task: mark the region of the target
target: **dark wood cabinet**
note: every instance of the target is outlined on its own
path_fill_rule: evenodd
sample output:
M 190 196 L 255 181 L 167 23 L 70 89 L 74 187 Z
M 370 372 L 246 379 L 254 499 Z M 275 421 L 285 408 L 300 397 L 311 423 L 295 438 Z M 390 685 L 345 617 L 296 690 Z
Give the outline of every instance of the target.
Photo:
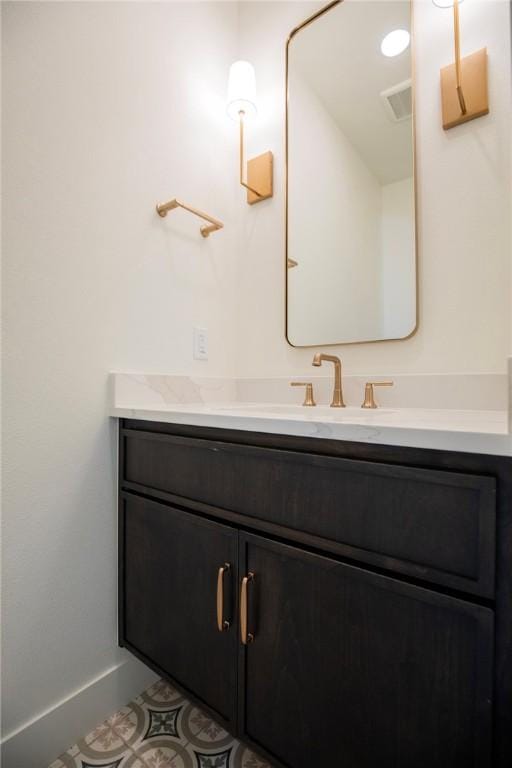
M 256 536 L 241 535 L 243 569 L 254 574 L 249 597 L 254 603 L 253 627 L 255 639 L 246 649 L 240 685 L 240 734 L 293 768 L 336 765 L 364 768 L 387 766 L 394 768 L 453 768 L 457 766 L 491 767 L 493 615 L 490 610 L 314 554 Z
M 182 498 L 186 498 L 243 514 L 250 522 L 259 521 L 287 528 L 289 535 L 296 531 L 323 539 L 322 547 L 337 553 L 446 586 L 490 597 L 494 594 L 494 570 L 496 483 L 494 478 L 483 475 L 356 460 L 349 458 L 230 443 L 225 440 L 206 440 L 145 431 L 127 432 L 124 469 L 127 486 L 136 490 L 147 487 Z
M 412 768 L 508 768 L 512 763 L 512 467 L 511 459 L 247 433 L 125 420 L 120 423 L 120 477 L 119 642 L 163 675 L 278 768 Z M 241 622 L 245 617 L 252 642 L 241 642 Z M 250 574 L 246 601 L 240 600 L 242 580 Z M 219 586 L 223 597 L 222 618 L 230 627 L 218 623 Z M 230 566 L 219 582 L 219 567 Z
M 232 626 L 236 615 L 236 584 L 238 536 L 236 530 L 146 499 L 124 495 L 121 501 L 123 564 L 123 638 L 126 645 L 165 674 L 171 674 L 180 687 L 190 692 L 219 719 L 228 726 L 236 727 L 236 692 L 238 644 L 234 625 L 229 631 L 219 632 L 216 623 L 217 578 L 219 568 L 228 562 L 232 569 L 224 576 L 225 616 Z

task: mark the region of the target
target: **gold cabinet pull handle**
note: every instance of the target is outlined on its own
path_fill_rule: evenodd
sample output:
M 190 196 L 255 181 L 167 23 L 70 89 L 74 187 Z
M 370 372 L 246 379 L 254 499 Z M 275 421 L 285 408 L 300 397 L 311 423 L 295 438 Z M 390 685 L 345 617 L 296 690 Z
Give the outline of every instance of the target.
M 223 632 L 228 630 L 230 626 L 230 622 L 224 618 L 224 574 L 230 571 L 231 566 L 227 562 L 218 569 L 217 584 L 217 597 L 216 601 L 217 611 L 217 627 L 219 632 Z
M 241 585 L 240 610 L 240 624 L 241 640 L 242 644 L 247 645 L 254 640 L 254 635 L 248 631 L 248 583 L 254 580 L 254 573 L 249 572 L 247 576 L 243 577 Z

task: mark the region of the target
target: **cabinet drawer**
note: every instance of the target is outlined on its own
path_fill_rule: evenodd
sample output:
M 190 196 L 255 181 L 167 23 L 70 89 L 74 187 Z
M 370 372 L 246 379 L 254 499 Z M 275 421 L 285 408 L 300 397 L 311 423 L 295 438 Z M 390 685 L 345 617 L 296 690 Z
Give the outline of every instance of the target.
M 159 491 L 221 508 L 318 538 L 330 543 L 329 548 L 344 556 L 445 586 L 488 597 L 494 593 L 495 518 L 496 480 L 491 477 L 371 462 L 186 437 L 124 429 L 122 433 L 123 451 L 122 481 L 150 487 Z

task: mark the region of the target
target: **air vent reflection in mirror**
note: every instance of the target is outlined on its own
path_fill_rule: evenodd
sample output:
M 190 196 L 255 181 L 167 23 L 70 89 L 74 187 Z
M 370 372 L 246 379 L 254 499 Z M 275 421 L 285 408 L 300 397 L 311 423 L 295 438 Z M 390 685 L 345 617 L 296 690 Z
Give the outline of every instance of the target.
M 399 122 L 411 118 L 412 114 L 412 87 L 411 78 L 383 91 L 380 95 L 386 112 L 389 118 L 394 122 Z

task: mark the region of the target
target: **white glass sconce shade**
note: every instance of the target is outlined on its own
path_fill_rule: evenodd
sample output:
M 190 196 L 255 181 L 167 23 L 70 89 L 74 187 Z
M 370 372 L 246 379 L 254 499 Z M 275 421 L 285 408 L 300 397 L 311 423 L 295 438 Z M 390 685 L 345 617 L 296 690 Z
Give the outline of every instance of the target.
M 249 62 L 240 60 L 232 64 L 229 71 L 228 86 L 227 112 L 230 118 L 238 121 L 240 112 L 244 112 L 244 118 L 253 117 L 257 114 L 256 99 L 256 81 L 254 68 Z
M 433 4 L 438 7 L 441 8 L 452 8 L 454 4 L 454 0 L 432 0 Z M 463 1 L 464 0 L 459 0 L 459 6 Z

